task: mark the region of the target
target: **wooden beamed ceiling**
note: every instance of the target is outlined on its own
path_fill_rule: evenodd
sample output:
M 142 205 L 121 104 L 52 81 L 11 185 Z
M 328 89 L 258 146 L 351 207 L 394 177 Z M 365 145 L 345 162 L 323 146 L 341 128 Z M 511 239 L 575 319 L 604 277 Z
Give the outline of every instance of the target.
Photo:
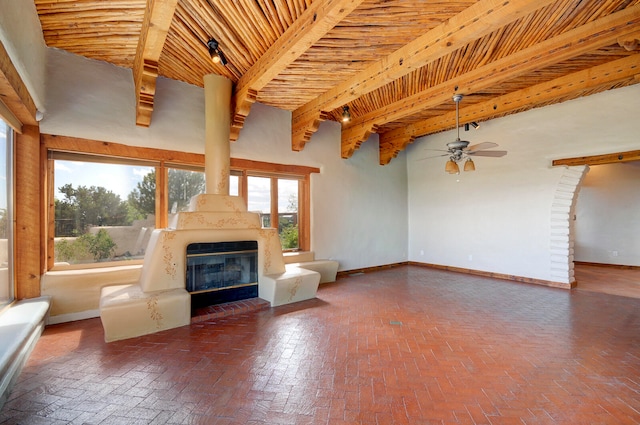
M 133 69 L 137 125 L 151 126 L 156 82 L 159 76 L 202 86 L 204 74 L 220 74 L 234 81 L 231 141 L 236 141 L 254 101 L 292 111 L 292 150 L 303 150 L 323 120 L 340 121 L 343 107 L 348 106 L 353 119 L 342 127 L 342 158 L 349 158 L 372 133 L 380 133 L 380 164 L 387 164 L 418 137 L 455 128 L 454 94 L 465 95 L 460 109 L 461 123 L 487 120 L 640 82 L 640 0 L 481 0 L 477 1 L 375 0 L 247 0 L 227 1 L 205 0 L 35 0 L 47 45 Z M 229 63 L 225 66 L 212 62 L 205 43 L 212 37 L 216 38 Z

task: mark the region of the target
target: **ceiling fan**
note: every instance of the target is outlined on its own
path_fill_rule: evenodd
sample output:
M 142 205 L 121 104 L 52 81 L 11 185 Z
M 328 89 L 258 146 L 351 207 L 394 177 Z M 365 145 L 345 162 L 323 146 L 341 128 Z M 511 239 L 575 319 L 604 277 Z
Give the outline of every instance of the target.
M 445 171 L 451 174 L 459 174 L 460 170 L 457 163 L 465 159 L 464 171 L 475 171 L 475 166 L 471 156 L 500 157 L 507 155 L 507 151 L 491 150 L 486 150 L 498 146 L 498 144 L 490 142 L 485 142 L 469 146 L 470 142 L 461 140 L 459 134 L 460 129 L 459 120 L 459 104 L 463 97 L 463 94 L 455 94 L 452 99 L 456 104 L 456 122 L 457 136 L 456 140 L 447 144 L 447 150 L 445 154 L 437 156 L 450 156 L 446 164 Z

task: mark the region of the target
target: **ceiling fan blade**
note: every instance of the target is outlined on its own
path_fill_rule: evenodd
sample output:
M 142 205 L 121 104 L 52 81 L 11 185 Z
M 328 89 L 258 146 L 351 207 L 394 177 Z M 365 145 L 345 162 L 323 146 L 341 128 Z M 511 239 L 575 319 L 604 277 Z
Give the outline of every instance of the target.
M 424 157 L 416 160 L 416 162 L 421 161 L 428 159 L 436 158 L 441 157 L 449 156 L 450 154 L 451 153 L 447 153 L 445 154 L 438 155 L 432 156 Z
M 494 151 L 485 150 L 481 151 L 477 151 L 467 152 L 468 155 L 478 156 L 489 157 L 502 157 L 506 155 L 508 151 Z
M 496 147 L 498 146 L 498 144 L 491 142 L 483 142 L 481 143 L 469 146 L 468 149 L 469 152 L 473 151 L 477 151 Z

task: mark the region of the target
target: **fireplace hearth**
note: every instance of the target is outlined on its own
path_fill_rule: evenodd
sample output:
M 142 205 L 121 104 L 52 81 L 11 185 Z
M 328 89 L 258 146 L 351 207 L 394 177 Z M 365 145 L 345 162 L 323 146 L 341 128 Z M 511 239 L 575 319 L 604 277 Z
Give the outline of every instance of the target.
M 207 306 L 257 297 L 258 293 L 258 241 L 233 241 L 231 242 L 192 243 L 186 247 L 186 289 L 191 295 L 191 312 Z

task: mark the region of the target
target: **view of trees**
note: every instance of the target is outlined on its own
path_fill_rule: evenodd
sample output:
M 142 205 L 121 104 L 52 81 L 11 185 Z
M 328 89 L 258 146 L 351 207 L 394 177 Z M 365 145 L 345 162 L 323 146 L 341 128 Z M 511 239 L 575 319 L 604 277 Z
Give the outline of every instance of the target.
M 145 219 L 149 215 L 155 214 L 155 199 L 156 181 L 155 170 L 145 176 L 128 195 L 126 200 L 122 200 L 119 195 L 103 187 L 89 186 L 79 186 L 75 189 L 70 183 L 63 186 L 58 189 L 65 197 L 61 200 L 55 199 L 56 236 L 79 236 L 85 233 L 88 227 L 95 226 L 128 226 L 135 220 Z M 170 207 L 175 204 L 178 211 L 184 210 L 192 196 L 204 192 L 205 186 L 205 181 L 203 173 L 194 172 L 174 169 L 170 169 L 168 182 L 169 186 L 169 203 Z
M 155 171 L 150 171 L 123 200 L 118 194 L 100 186 L 89 186 L 66 184 L 59 188 L 59 192 L 63 195 L 63 199 L 55 199 L 55 237 L 60 238 L 71 238 L 59 240 L 55 248 L 57 261 L 75 262 L 88 260 L 92 258 L 96 261 L 113 258 L 117 247 L 106 229 L 99 229 L 97 233 L 89 233 L 90 227 L 109 226 L 130 226 L 136 220 L 145 220 L 147 216 L 155 214 L 156 176 Z M 205 191 L 205 179 L 203 173 L 176 169 L 168 169 L 168 180 L 169 212 L 173 213 L 186 210 L 192 197 Z M 297 223 L 298 201 L 296 194 L 290 194 L 286 211 L 279 214 L 278 221 L 278 229 L 283 249 L 294 249 L 299 247 L 298 222 Z M 5 216 L 0 211 L 0 220 Z
M 298 203 L 297 195 L 291 194 L 288 200 L 287 211 L 294 214 L 280 214 L 278 227 L 281 243 L 283 249 L 295 249 L 299 247 L 299 234 L 297 221 Z
M 155 201 L 156 177 L 154 171 L 147 174 L 142 179 L 123 201 L 119 195 L 101 186 L 87 186 L 79 185 L 75 189 L 71 183 L 60 187 L 58 191 L 64 195 L 62 200 L 55 199 L 55 207 L 56 237 L 70 237 L 75 239 L 63 239 L 56 244 L 56 261 L 70 261 L 91 257 L 97 261 L 112 258 L 116 249 L 116 245 L 106 230 L 101 229 L 95 234 L 88 233 L 89 228 L 95 226 L 129 226 L 136 220 L 144 220 L 149 215 L 155 215 Z M 205 186 L 204 174 L 185 170 L 169 169 L 169 205 L 176 205 L 177 211 L 184 210 L 192 196 L 204 192 Z

